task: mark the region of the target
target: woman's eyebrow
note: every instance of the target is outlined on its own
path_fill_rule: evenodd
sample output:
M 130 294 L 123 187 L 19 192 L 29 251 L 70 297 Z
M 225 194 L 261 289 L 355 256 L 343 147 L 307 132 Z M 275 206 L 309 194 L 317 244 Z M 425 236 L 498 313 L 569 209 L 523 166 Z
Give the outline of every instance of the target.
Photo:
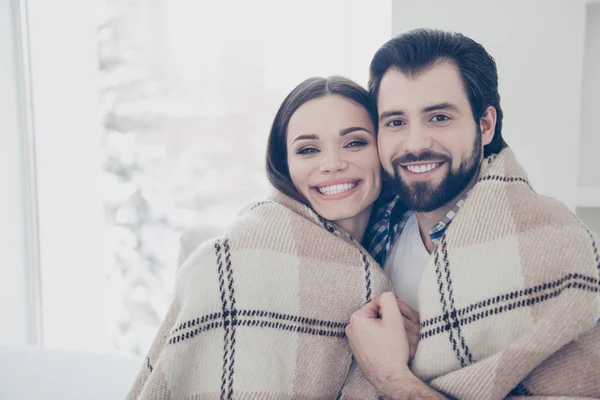
M 296 137 L 292 143 L 293 143 L 299 140 L 313 140 L 318 139 L 318 136 L 315 134 L 305 134 L 297 137 Z
M 368 133 L 372 133 L 369 130 L 363 127 L 350 127 L 348 128 L 347 128 L 340 130 L 339 134 L 340 136 L 344 136 L 350 133 L 357 131 L 364 131 Z

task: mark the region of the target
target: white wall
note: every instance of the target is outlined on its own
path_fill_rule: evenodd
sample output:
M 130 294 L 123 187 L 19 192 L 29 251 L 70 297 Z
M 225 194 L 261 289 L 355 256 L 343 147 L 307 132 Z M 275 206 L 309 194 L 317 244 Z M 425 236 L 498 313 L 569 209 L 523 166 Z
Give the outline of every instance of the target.
M 44 321 L 44 344 L 48 347 L 103 350 L 105 339 L 105 291 L 106 275 L 102 269 L 103 235 L 102 193 L 100 183 L 102 151 L 98 110 L 97 20 L 93 2 L 77 0 L 28 0 L 29 15 L 34 113 L 37 152 L 41 262 L 43 287 Z
M 392 25 L 393 35 L 419 27 L 429 27 L 458 31 L 481 43 L 496 60 L 499 73 L 499 87 L 504 117 L 503 135 L 528 173 L 534 188 L 539 192 L 559 199 L 574 209 L 576 201 L 581 103 L 581 90 L 585 19 L 585 4 L 583 0 L 462 0 L 458 1 L 436 0 L 392 0 Z
M 579 176 L 579 185 L 584 186 L 600 187 L 600 163 L 598 159 L 598 151 L 600 151 L 600 120 L 597 115 L 600 108 L 600 3 L 587 5 L 587 13 L 585 43 L 585 53 L 583 73 L 582 104 L 582 133 L 580 145 Z M 596 205 L 600 207 L 600 203 Z
M 591 231 L 600 236 L 600 208 L 586 207 L 577 207 L 576 212 L 577 216 L 584 222 Z
M 0 332 L 0 344 L 4 345 L 25 344 L 30 342 L 29 331 L 28 294 L 26 280 L 26 257 L 24 221 L 26 216 L 23 160 L 22 153 L 23 145 L 22 140 L 24 133 L 20 109 L 22 97 L 19 83 L 21 79 L 19 68 L 17 25 L 16 12 L 12 9 L 10 0 L 0 0 L 0 253 L 1 257 L 0 270 L 0 291 L 2 299 L 0 303 L 0 318 L 2 322 Z
M 579 150 L 578 202 L 577 215 L 595 232 L 600 235 L 600 162 L 597 157 L 600 149 L 600 123 L 597 118 L 597 114 L 600 107 L 600 1 L 589 1 L 587 6 L 586 21 L 584 62 L 583 71 L 582 104 L 582 126 Z
M 392 27 L 389 19 L 383 19 L 382 16 L 387 16 L 392 7 L 392 0 L 379 0 L 375 3 L 370 1 L 360 0 L 344 0 L 345 10 L 345 27 L 343 39 L 345 46 L 344 50 L 346 71 L 345 74 L 348 78 L 352 79 L 366 88 L 368 81 L 368 72 L 371 59 L 364 55 L 373 54 L 385 41 L 391 37 L 392 31 Z M 376 21 L 381 20 L 376 24 L 369 23 L 367 26 L 364 21 Z M 366 28 L 369 32 L 364 32 Z

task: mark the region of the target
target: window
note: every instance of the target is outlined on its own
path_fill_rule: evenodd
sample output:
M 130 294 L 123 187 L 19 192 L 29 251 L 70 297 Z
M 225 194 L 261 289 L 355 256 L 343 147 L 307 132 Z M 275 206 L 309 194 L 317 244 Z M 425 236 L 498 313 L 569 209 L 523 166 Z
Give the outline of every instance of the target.
M 95 13 L 83 2 L 63 0 L 58 3 L 30 2 L 30 12 L 37 155 L 39 174 L 40 234 L 44 314 L 44 342 L 48 346 L 144 355 L 169 304 L 175 279 L 180 233 L 192 229 L 198 241 L 219 235 L 246 202 L 266 196 L 271 190 L 264 173 L 266 140 L 274 114 L 288 91 L 309 76 L 342 74 L 366 86 L 369 62 L 376 49 L 391 36 L 390 2 L 383 2 L 376 8 L 364 1 L 292 2 L 271 1 L 206 3 L 180 0 L 98 0 Z M 69 17 L 60 11 L 69 8 Z

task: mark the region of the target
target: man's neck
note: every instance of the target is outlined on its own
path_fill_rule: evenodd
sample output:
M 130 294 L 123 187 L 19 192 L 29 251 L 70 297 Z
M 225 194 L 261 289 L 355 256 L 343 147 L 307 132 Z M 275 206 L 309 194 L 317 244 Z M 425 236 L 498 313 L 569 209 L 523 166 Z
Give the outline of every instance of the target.
M 455 207 L 458 202 L 475 184 L 479 176 L 479 171 L 477 171 L 467 186 L 454 198 L 438 209 L 428 212 L 423 213 L 419 212 L 415 213 L 418 221 L 420 234 L 427 251 L 431 254 L 435 247 L 435 245 L 430 236 L 430 232 L 444 217 L 451 209 Z

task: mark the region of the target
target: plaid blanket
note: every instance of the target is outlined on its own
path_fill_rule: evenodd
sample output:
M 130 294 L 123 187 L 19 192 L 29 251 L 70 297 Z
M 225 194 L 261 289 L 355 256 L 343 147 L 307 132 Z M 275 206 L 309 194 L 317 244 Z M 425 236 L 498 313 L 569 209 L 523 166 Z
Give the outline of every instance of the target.
M 531 188 L 526 176 L 509 148 L 484 161 L 477 183 L 437 246 L 425 270 L 419 289 L 421 320 L 421 338 L 412 367 L 416 375 L 443 393 L 458 399 L 501 399 L 507 396 L 574 397 L 600 398 L 600 299 L 599 290 L 600 259 L 598 239 L 564 206 L 555 200 L 538 195 Z
M 392 287 L 380 268 L 364 249 L 342 230 L 322 219 L 310 209 L 288 198 L 279 195 L 269 200 L 247 207 L 221 238 L 205 242 L 192 252 L 183 249 L 183 254 L 191 253 L 179 268 L 174 299 L 129 395 L 129 399 L 333 399 L 376 399 L 375 391 L 353 361 L 344 330 L 350 315 L 373 297 Z

